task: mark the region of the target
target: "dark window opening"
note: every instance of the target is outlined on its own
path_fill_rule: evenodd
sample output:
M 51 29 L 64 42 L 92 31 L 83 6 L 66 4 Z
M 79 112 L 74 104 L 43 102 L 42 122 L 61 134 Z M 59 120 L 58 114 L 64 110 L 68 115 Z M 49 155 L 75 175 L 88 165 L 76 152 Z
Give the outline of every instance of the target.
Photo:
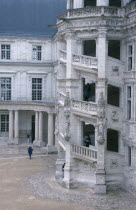
M 109 40 L 108 43 L 108 56 L 112 57 L 116 59 L 120 59 L 120 41 L 118 40 Z
M 84 7 L 91 6 L 96 6 L 96 0 L 84 0 Z
M 118 131 L 110 129 L 108 129 L 107 132 L 107 149 L 108 151 L 117 152 L 119 151 L 119 135 Z
M 120 88 L 110 85 L 108 85 L 108 92 L 107 103 L 111 105 L 119 107 L 120 103 Z
M 83 48 L 83 54 L 87 56 L 97 57 L 96 56 L 96 44 L 95 40 L 86 40 L 83 42 L 83 46 L 84 50 Z
M 83 99 L 84 101 L 88 101 L 95 102 L 95 83 L 88 83 L 86 84 L 85 82 L 85 78 L 83 78 Z
M 128 146 L 128 166 L 131 166 L 132 162 L 131 155 L 131 147 Z
M 109 6 L 121 7 L 121 0 L 110 0 L 109 2 Z
M 83 121 L 83 146 L 89 147 L 89 145 L 95 146 L 95 127 L 94 126 L 90 124 L 85 124 Z

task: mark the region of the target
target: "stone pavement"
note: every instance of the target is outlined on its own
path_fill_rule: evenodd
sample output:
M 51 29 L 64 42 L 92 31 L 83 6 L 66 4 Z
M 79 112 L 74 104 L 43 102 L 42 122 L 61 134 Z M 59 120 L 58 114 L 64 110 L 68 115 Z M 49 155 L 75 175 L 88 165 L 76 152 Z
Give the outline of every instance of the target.
M 49 157 L 45 157 L 43 158 L 36 155 L 30 160 L 29 161 L 28 156 L 20 156 L 14 157 L 10 157 L 8 154 L 8 158 L 6 158 L 0 157 L 0 210 L 62 210 L 93 210 L 92 208 L 84 207 L 80 205 L 76 204 L 72 204 L 62 201 L 51 200 L 43 198 L 39 197 L 41 196 L 36 196 L 35 194 L 29 185 L 27 181 L 27 179 L 31 178 L 31 177 L 43 172 L 46 168 L 47 171 L 49 166 L 47 163 L 48 163 L 50 159 Z
M 33 156 L 32 160 L 29 160 L 27 156 L 23 156 L 11 157 L 6 158 L 0 157 L 0 210 L 50 210 L 136 210 L 136 198 L 129 194 L 123 191 L 114 191 L 110 192 L 106 195 L 96 195 L 91 192 L 89 188 L 82 187 L 82 186 L 78 189 L 70 190 L 62 188 L 55 180 L 54 175 L 55 169 L 56 155 L 49 155 L 37 156 L 37 154 Z

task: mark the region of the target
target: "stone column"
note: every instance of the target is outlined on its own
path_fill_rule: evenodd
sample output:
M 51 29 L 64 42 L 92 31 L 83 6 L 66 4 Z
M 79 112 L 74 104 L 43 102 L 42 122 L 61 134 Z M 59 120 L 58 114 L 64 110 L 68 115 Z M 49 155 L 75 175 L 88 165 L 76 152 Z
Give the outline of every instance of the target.
M 9 113 L 9 140 L 12 141 L 13 139 L 13 131 L 14 127 L 13 118 L 13 113 L 14 115 L 13 110 L 10 110 Z
M 18 144 L 19 136 L 19 111 L 17 110 L 15 110 L 15 139 L 17 142 Z
M 38 141 L 39 139 L 39 112 L 37 110 L 35 113 L 35 140 Z
M 108 52 L 107 39 L 107 31 L 104 29 L 100 29 L 99 32 L 97 40 L 97 49 L 98 65 L 98 80 L 96 90 L 96 101 L 98 104 L 99 95 L 100 97 L 101 92 L 103 92 L 103 95 L 105 102 L 107 98 L 105 97 L 107 96 L 106 91 L 107 93 L 106 88 L 106 65 Z
M 41 141 L 42 143 L 43 139 L 43 114 L 40 110 L 39 115 L 39 141 Z
M 97 0 L 97 6 L 109 6 L 109 0 Z
M 73 82 L 75 82 L 74 78 L 76 78 L 76 74 L 75 71 L 72 66 L 73 58 L 73 53 L 75 53 L 77 47 L 76 44 L 75 34 L 70 32 L 69 31 L 66 35 L 67 49 L 67 57 L 66 72 L 66 92 L 69 92 L 71 98 L 72 96 L 74 99 L 75 95 L 75 86 L 73 89 L 74 84 L 73 86 Z
M 53 113 L 48 113 L 48 146 L 53 146 L 54 135 L 54 131 L 53 120 Z
M 73 0 L 74 2 L 74 9 L 79 8 L 83 8 L 83 0 Z
M 67 9 L 71 9 L 71 0 L 67 0 Z
M 96 181 L 95 192 L 98 193 L 106 193 L 106 185 L 105 164 L 104 160 L 105 156 L 105 151 L 106 131 L 106 127 L 105 108 L 105 102 L 107 99 L 106 76 L 106 72 L 107 50 L 106 31 L 105 29 L 101 29 L 100 28 L 97 42 L 98 44 L 97 48 L 98 64 L 98 80 L 96 88 L 96 99 L 98 106 L 97 126 L 96 143 L 97 141 L 97 162 L 96 177 Z

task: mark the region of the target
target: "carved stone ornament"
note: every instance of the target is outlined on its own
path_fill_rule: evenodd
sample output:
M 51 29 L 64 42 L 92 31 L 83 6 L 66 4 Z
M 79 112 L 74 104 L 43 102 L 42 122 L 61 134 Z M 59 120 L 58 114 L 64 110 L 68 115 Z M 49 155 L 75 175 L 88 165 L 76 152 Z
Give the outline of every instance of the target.
M 112 111 L 111 118 L 113 122 L 118 122 L 119 121 L 119 117 L 117 111 Z
M 112 71 L 115 72 L 119 72 L 119 66 L 112 66 Z
M 105 132 L 106 119 L 105 118 L 105 103 L 103 95 L 103 92 L 101 92 L 100 95 L 98 102 L 98 116 L 97 131 L 97 142 L 100 144 L 104 144 L 105 140 L 104 134 Z
M 65 125 L 65 132 L 64 137 L 66 141 L 69 141 L 71 136 L 70 133 L 70 116 L 66 116 Z
M 64 109 L 65 123 L 65 132 L 64 137 L 66 141 L 69 141 L 71 136 L 70 133 L 70 103 L 71 105 L 70 101 L 69 92 L 67 92 L 66 95 L 64 103 Z
M 65 108 L 66 107 L 70 107 L 70 101 L 69 92 L 67 92 L 66 95 L 64 103 Z

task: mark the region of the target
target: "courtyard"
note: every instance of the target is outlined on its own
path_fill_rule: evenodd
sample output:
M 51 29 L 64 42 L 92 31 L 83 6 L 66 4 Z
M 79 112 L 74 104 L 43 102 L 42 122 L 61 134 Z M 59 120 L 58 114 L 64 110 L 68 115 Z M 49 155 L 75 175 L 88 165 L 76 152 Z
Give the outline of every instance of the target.
M 16 155 L 18 154 L 10 154 L 6 155 L 1 153 L 0 156 L 0 179 L 1 177 L 0 186 L 0 210 L 27 210 L 25 209 L 34 210 L 53 210 L 51 209 L 58 210 L 58 209 L 65 210 L 100 210 L 135 210 L 136 208 L 136 201 L 135 197 L 130 194 L 120 190 L 118 191 L 111 191 L 106 195 L 96 195 L 87 187 L 82 186 L 78 189 L 70 190 L 62 188 L 55 180 L 54 176 L 55 170 L 56 155 L 39 154 L 35 152 L 32 159 L 30 161 L 27 154 Z

